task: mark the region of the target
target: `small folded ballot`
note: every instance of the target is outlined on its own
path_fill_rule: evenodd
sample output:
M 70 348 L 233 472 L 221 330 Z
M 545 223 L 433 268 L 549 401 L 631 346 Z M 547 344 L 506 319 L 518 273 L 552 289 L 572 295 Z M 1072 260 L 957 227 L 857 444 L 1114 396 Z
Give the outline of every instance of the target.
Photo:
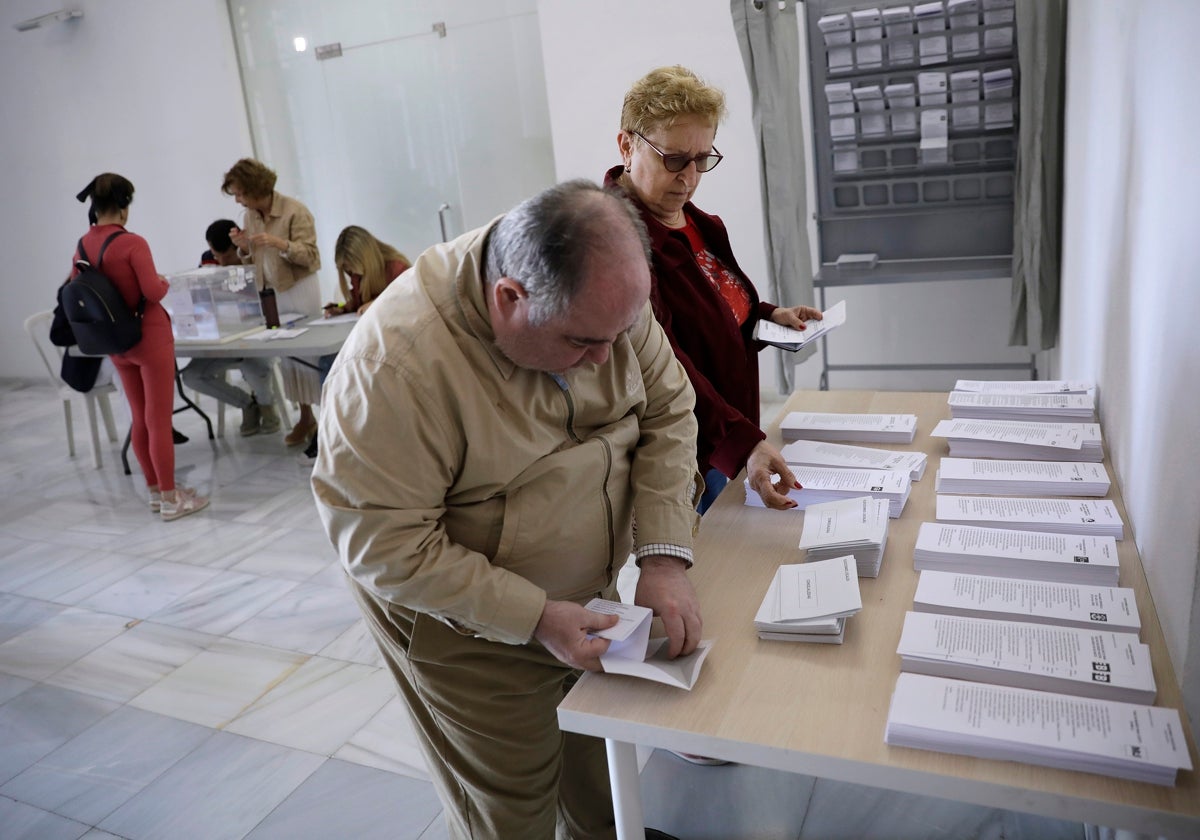
M 893 470 L 908 472 L 912 482 L 922 479 L 927 463 L 927 456 L 924 452 L 897 451 L 811 440 L 799 440 L 786 444 L 780 452 L 789 465 Z
M 931 433 L 931 437 L 943 437 L 947 439 L 951 456 L 966 458 L 1071 461 L 1098 463 L 1103 460 L 1103 448 L 1099 423 L 1062 423 L 969 419 L 941 420 Z
M 822 320 L 809 320 L 805 322 L 805 329 L 801 330 L 781 325 L 768 320 L 760 320 L 756 322 L 753 335 L 759 341 L 790 351 L 797 351 L 846 322 L 846 310 L 845 301 L 841 301 L 822 313 Z
M 608 651 L 599 658 L 605 673 L 621 674 L 646 679 L 689 690 L 695 685 L 703 663 L 713 644 L 712 640 L 702 640 L 693 653 L 670 660 L 667 656 L 668 639 L 664 637 L 651 639 L 650 634 L 653 613 L 649 608 L 596 598 L 585 605 L 588 610 L 618 616 L 618 623 L 612 627 L 596 633 L 598 637 L 611 640 Z
M 910 495 L 911 481 L 906 473 L 900 471 L 848 469 L 815 467 L 796 467 L 792 471 L 803 489 L 789 489 L 786 496 L 796 503 L 795 511 L 803 511 L 811 505 L 842 499 L 866 496 L 887 500 L 889 504 L 889 516 L 896 519 L 900 516 Z M 755 507 L 765 507 L 761 498 L 745 479 L 746 495 L 744 504 Z M 772 476 L 772 481 L 777 481 L 779 476 Z
M 886 500 L 864 496 L 808 506 L 798 547 L 806 552 L 806 559 L 809 563 L 850 554 L 855 559 L 858 576 L 877 578 L 887 541 L 889 504 Z
M 841 644 L 844 638 L 845 619 L 859 612 L 862 606 L 855 560 L 851 555 L 802 564 L 787 564 L 779 567 L 754 618 L 754 625 L 761 639 Z
M 917 417 L 913 414 L 886 414 L 822 412 L 789 412 L 780 424 L 781 437 L 787 442 L 803 439 L 828 441 L 911 444 L 915 436 Z

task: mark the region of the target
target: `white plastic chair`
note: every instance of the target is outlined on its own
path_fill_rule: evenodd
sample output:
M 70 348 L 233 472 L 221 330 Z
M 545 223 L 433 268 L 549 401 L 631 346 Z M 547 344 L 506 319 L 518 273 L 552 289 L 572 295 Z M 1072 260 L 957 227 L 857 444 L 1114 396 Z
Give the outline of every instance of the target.
M 78 392 L 65 383 L 60 376 L 63 349 L 50 342 L 50 329 L 53 318 L 52 311 L 37 312 L 25 320 L 24 326 L 45 366 L 50 379 L 62 400 L 69 452 L 71 458 L 76 455 L 71 406 L 72 399 L 83 399 L 86 404 L 91 436 L 91 445 L 96 469 L 103 467 L 97 418 L 97 405 L 102 416 L 109 441 L 118 441 L 109 395 L 118 392 L 114 384 L 99 384 L 86 393 Z

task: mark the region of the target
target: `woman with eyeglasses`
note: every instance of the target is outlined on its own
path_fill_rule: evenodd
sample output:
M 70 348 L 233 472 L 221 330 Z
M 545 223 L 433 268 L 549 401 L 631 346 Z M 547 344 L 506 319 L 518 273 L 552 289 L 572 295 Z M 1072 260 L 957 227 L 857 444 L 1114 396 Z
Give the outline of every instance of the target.
M 717 126 L 726 113 L 723 93 L 681 66 L 657 68 L 635 83 L 624 98 L 618 144 L 623 163 L 606 172 L 605 186 L 619 187 L 633 200 L 648 228 L 653 268 L 652 306 L 696 392 L 698 466 L 707 486 L 698 509 L 702 514 L 734 475 L 745 467 L 750 484 L 769 508 L 786 509 L 796 506 L 785 494 L 799 485 L 778 450 L 769 444 L 761 430 L 757 354 L 765 345 L 751 338 L 756 322 L 762 318 L 801 329 L 805 320 L 821 319 L 819 310 L 803 306 L 784 308 L 760 301 L 752 283 L 737 265 L 723 221 L 698 209 L 691 201 L 702 176 L 723 160 L 714 143 Z M 771 483 L 773 472 L 781 478 Z

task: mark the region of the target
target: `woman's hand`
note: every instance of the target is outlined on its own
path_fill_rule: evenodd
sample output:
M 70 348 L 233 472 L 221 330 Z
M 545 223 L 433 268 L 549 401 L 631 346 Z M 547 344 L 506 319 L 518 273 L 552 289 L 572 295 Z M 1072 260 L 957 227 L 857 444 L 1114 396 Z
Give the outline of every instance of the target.
M 244 251 L 248 250 L 249 244 L 249 239 L 243 230 L 235 226 L 229 233 L 231 241 L 236 245 L 238 249 Z
M 332 302 L 324 305 L 323 310 L 324 317 L 327 318 L 333 317 L 341 314 L 344 310 L 344 304 Z
M 813 320 L 823 320 L 823 315 L 820 310 L 807 306 L 797 306 L 788 308 L 780 307 L 775 309 L 771 315 L 771 320 L 777 324 L 802 330 L 806 328 L 803 322 Z
M 270 234 L 266 232 L 259 232 L 247 237 L 250 243 L 256 247 L 264 246 L 274 248 L 282 252 L 287 250 L 288 246 L 288 242 L 281 238 Z
M 789 489 L 802 489 L 780 452 L 765 440 L 755 446 L 748 459 L 746 470 L 750 488 L 759 494 L 766 506 L 771 509 L 784 510 L 795 508 L 798 504 L 787 496 Z M 773 474 L 779 477 L 777 482 L 772 483 Z

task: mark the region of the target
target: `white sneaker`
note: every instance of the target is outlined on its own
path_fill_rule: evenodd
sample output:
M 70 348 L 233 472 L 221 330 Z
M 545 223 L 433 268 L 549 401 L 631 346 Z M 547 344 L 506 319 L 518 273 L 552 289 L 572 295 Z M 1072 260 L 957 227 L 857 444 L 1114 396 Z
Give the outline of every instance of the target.
M 149 490 L 149 507 L 152 512 L 160 512 L 162 499 L 160 490 Z
M 195 491 L 188 488 L 177 487 L 175 493 L 176 498 L 172 501 L 164 496 L 161 500 L 160 514 L 163 521 L 171 521 L 201 510 L 208 506 L 209 498 L 197 495 Z

